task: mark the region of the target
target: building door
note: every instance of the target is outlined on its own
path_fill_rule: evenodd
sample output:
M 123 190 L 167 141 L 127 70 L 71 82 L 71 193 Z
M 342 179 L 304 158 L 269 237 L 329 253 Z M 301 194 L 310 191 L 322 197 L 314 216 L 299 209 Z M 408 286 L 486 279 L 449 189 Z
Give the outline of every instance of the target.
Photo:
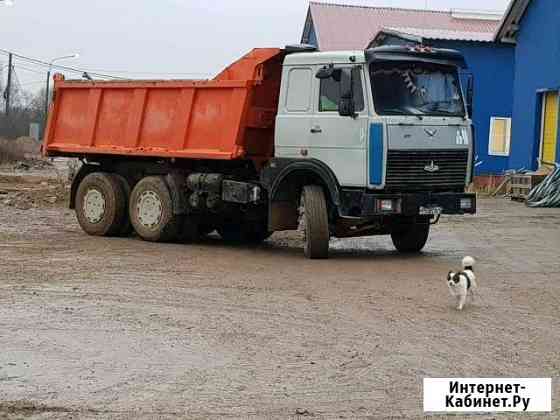
M 541 135 L 541 157 L 543 161 L 551 163 L 556 162 L 556 154 L 558 135 L 559 113 L 559 95 L 557 91 L 544 93 L 543 102 L 543 113 Z

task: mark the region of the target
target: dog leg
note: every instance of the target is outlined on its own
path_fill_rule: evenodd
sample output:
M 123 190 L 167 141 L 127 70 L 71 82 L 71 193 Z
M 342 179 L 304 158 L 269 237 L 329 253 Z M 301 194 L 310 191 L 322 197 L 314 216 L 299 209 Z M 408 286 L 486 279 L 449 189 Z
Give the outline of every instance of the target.
M 458 307 L 456 308 L 460 311 L 462 310 L 465 304 L 466 299 L 466 295 L 460 295 L 459 300 Z
M 460 301 L 460 295 L 454 295 L 456 301 L 456 305 L 458 305 Z

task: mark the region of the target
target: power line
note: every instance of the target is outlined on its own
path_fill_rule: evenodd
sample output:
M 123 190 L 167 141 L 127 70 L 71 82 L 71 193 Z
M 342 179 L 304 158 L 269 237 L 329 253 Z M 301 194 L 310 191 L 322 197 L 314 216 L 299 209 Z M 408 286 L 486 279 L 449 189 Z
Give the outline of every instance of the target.
M 38 84 L 43 84 L 46 82 L 43 80 L 36 80 L 34 81 L 30 81 L 22 83 L 20 83 L 20 86 L 24 86 Z
M 196 72 L 157 72 L 143 71 L 121 70 L 117 70 L 111 69 L 113 70 L 101 69 L 91 69 L 94 71 L 112 73 L 128 74 L 149 75 L 167 75 L 171 76 L 175 75 L 180 76 L 178 75 L 187 76 L 210 76 L 212 73 Z
M 101 78 L 120 79 L 126 79 L 126 77 L 115 76 L 114 73 L 137 75 L 151 75 L 174 76 L 207 77 L 211 76 L 211 73 L 197 72 L 158 72 L 142 71 L 97 69 L 96 68 L 90 69 L 86 67 L 82 68 L 73 67 L 54 64 L 52 65 L 48 62 L 14 53 L 13 54 L 14 56 L 31 64 L 44 68 L 49 67 L 75 73 L 82 75 L 85 71 L 92 76 L 96 76 Z M 0 52 L 6 55 L 11 52 L 0 48 Z
M 12 53 L 14 58 L 15 57 L 28 62 L 37 65 L 54 69 L 57 69 L 80 74 L 80 75 L 86 72 L 91 75 L 101 78 L 110 79 L 126 79 L 121 77 L 99 73 L 87 70 L 74 67 L 65 66 L 53 64 L 37 59 L 21 55 L 22 54 Z M 8 56 L 11 52 L 7 50 L 0 49 L 0 53 Z
M 15 65 L 14 64 L 12 71 L 13 71 L 13 75 L 15 83 L 16 86 L 20 87 L 20 81 L 17 73 L 15 69 Z
M 18 65 L 14 67 L 18 67 L 16 68 L 21 69 L 30 72 L 38 74 L 45 74 L 45 72 L 43 71 L 41 71 L 22 66 L 18 64 Z
M 101 78 L 116 79 L 128 79 L 125 77 L 115 76 L 114 73 L 137 75 L 170 76 L 203 77 L 210 77 L 212 73 L 194 72 L 157 72 L 143 71 L 121 70 L 112 70 L 80 68 L 54 64 L 52 65 L 45 61 L 25 56 L 17 53 L 13 53 L 13 56 L 34 65 L 44 68 L 58 69 L 82 75 L 85 71 L 90 75 Z M 7 55 L 11 52 L 0 48 L 0 53 Z M 26 70 L 38 72 L 38 70 L 33 70 L 20 65 L 19 67 Z
M 20 93 L 23 91 L 22 87 L 23 85 L 20 80 L 19 77 L 18 73 L 17 73 L 14 65 L 13 71 L 13 75 L 15 83 L 14 84 L 16 87 L 16 92 Z

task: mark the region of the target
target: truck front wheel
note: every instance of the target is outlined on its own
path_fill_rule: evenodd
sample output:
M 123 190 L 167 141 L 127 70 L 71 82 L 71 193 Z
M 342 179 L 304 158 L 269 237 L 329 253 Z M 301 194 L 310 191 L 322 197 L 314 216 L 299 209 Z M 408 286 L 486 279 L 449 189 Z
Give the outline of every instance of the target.
M 94 172 L 86 176 L 80 183 L 77 190 L 75 202 L 76 213 L 79 224 L 86 233 L 96 236 L 114 236 L 119 235 L 126 224 L 126 195 L 123 186 L 117 177 L 112 174 L 101 172 Z
M 159 176 L 150 176 L 144 178 L 138 182 L 132 191 L 129 202 L 129 210 L 130 220 L 137 234 L 144 240 L 154 242 L 162 242 L 171 241 L 177 239 L 182 225 L 181 217 L 174 214 L 171 194 L 167 185 L 163 177 Z
M 303 215 L 305 230 L 305 240 L 304 251 L 307 258 L 314 259 L 323 259 L 328 258 L 329 243 L 330 237 L 327 207 L 326 201 L 323 189 L 317 185 L 309 185 L 303 187 Z
M 396 227 L 391 234 L 392 242 L 397 250 L 402 253 L 418 253 L 423 249 L 429 236 L 430 226 L 429 222 L 421 223 L 414 223 Z

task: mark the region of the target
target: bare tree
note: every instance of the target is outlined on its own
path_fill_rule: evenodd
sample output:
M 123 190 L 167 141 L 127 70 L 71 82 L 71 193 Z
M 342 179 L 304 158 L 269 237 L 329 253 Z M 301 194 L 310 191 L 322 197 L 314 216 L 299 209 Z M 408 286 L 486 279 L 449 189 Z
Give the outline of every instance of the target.
M 30 123 L 38 123 L 43 125 L 44 119 L 44 102 L 45 90 L 43 89 L 37 92 L 31 92 L 23 90 L 17 86 L 13 86 L 11 92 L 11 102 L 10 115 L 6 116 L 2 109 L 0 115 L 0 137 L 11 138 L 15 138 L 28 135 Z

